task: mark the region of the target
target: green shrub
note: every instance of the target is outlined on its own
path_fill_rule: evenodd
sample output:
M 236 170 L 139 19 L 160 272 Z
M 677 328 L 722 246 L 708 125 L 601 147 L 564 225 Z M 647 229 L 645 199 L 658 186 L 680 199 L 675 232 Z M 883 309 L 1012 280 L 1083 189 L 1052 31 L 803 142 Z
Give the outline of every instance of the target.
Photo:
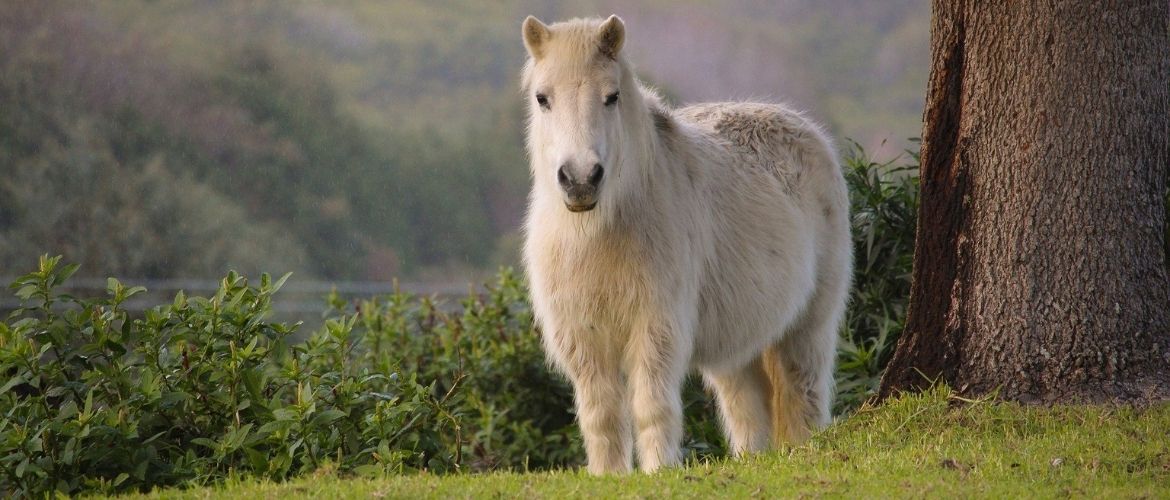
M 461 425 L 461 465 L 475 471 L 502 468 L 542 468 L 579 463 L 583 454 L 576 436 L 570 386 L 548 369 L 522 283 L 510 270 L 503 270 L 484 296 L 472 295 L 462 301 L 456 313 L 431 299 L 397 292 L 388 297 L 348 304 L 334 296 L 330 297 L 329 322 L 351 321 L 353 325 L 348 337 L 354 340 L 361 364 L 382 372 L 402 371 L 433 385 L 434 392 L 453 395 Z
M 218 292 L 211 298 L 176 296 L 173 303 L 152 308 L 140 318 L 131 318 L 120 304 L 144 289 L 109 280 L 108 297 L 98 300 L 80 300 L 54 291 L 77 267 L 60 265 L 59 258 L 42 258 L 38 271 L 17 279 L 12 288 L 25 304 L 0 325 L 0 450 L 0 494 L 40 494 L 55 490 L 66 493 L 121 491 L 192 482 L 203 483 L 235 474 L 281 479 L 327 466 L 361 472 L 414 469 L 451 470 L 459 467 L 460 418 L 452 413 L 454 401 L 419 383 L 417 376 L 399 373 L 352 354 L 357 343 L 350 336 L 356 317 L 332 319 L 305 343 L 287 342 L 296 325 L 266 322 L 272 295 L 281 285 L 264 276 L 257 288 L 233 273 L 224 279 Z
M 850 300 L 842 335 L 838 360 L 836 413 L 844 413 L 855 408 L 876 393 L 882 372 L 903 329 L 909 294 L 918 202 L 918 153 L 908 152 L 909 164 L 900 164 L 901 157 L 880 164 L 870 160 L 860 146 L 854 142 L 844 160 L 845 177 L 850 189 L 853 245 L 855 264 Z

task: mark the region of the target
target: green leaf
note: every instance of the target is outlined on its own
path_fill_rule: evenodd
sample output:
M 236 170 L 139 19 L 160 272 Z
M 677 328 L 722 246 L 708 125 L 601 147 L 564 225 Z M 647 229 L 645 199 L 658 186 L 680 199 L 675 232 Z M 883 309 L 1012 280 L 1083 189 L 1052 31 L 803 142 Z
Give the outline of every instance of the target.
M 200 438 L 195 438 L 190 441 L 193 444 L 199 445 L 214 450 L 218 448 L 217 442 L 207 438 L 199 437 Z
M 262 434 L 266 435 L 279 430 L 284 430 L 290 428 L 293 422 L 289 420 L 275 420 L 264 424 L 258 429 L 257 434 Z
M 292 421 L 297 420 L 297 413 L 291 409 L 285 408 L 280 408 L 273 411 L 273 416 L 279 421 Z
M 107 291 L 111 296 L 118 297 L 120 296 L 120 293 L 124 288 L 120 281 L 113 277 L 109 277 L 107 280 Z
M 169 391 L 162 393 L 159 403 L 160 406 L 165 407 L 171 406 L 178 403 L 186 400 L 190 398 L 190 395 L 185 392 L 179 391 Z
M 311 425 L 318 426 L 322 426 L 327 425 L 343 417 L 347 416 L 347 413 L 336 409 L 329 409 L 316 414 L 311 420 Z
M 264 397 L 262 392 L 266 377 L 264 375 L 260 370 L 252 369 L 244 369 L 241 374 L 241 378 L 248 393 L 254 398 L 260 399 Z
M 313 401 L 314 394 L 312 390 L 311 382 L 307 381 L 302 387 L 300 393 L 299 398 L 302 404 L 307 404 Z
M 87 393 L 83 409 L 83 413 L 88 416 L 86 417 L 93 415 L 93 404 L 94 390 L 91 390 Z
M 78 413 L 78 409 L 76 404 L 72 399 L 63 404 L 57 412 L 56 418 L 59 420 L 65 420 L 70 419 Z
M 54 269 L 63 256 L 59 255 L 51 257 L 47 254 L 42 254 L 39 259 L 39 272 L 44 275 L 49 275 Z
M 147 290 L 144 286 L 135 286 L 125 291 L 124 299 L 128 299 L 140 293 L 146 292 Z
M 224 450 L 227 454 L 233 452 L 239 448 L 245 441 L 253 425 L 249 423 L 244 425 L 239 428 L 233 429 L 227 433 L 223 440 Z
M 148 460 L 144 460 L 136 465 L 134 471 L 134 477 L 140 481 L 145 481 L 150 462 Z
M 268 455 L 251 447 L 245 447 L 243 450 L 254 472 L 262 474 L 268 470 Z
M 10 378 L 4 385 L 0 386 L 0 397 L 11 388 L 24 382 L 25 380 L 22 375 L 17 375 Z
M 167 434 L 167 433 L 168 432 L 164 431 L 156 434 L 139 443 L 141 445 L 145 445 L 150 443 Z
M 24 285 L 18 289 L 15 293 L 16 296 L 23 300 L 28 300 L 37 292 L 38 288 L 34 285 Z
M 285 274 L 274 283 L 271 287 L 271 293 L 274 293 L 281 289 L 287 280 L 294 274 L 290 272 Z
M 63 283 L 67 280 L 80 268 L 80 264 L 72 263 L 63 267 L 57 274 L 57 284 Z

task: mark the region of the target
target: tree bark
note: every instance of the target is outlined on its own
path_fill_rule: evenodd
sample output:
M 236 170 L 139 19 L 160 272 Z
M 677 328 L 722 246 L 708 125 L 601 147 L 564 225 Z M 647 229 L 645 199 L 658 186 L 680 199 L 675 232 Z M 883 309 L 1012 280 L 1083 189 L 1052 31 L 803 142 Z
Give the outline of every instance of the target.
M 1165 0 L 1125 1 L 1032 1 L 934 0 L 932 9 L 932 64 L 924 116 L 919 222 L 907 325 L 881 384 L 881 398 L 941 381 L 969 396 L 997 392 L 1002 398 L 1026 402 L 1155 400 L 1170 398 L 1170 296 L 1164 242 L 1166 172 L 1170 154 L 1170 3 Z

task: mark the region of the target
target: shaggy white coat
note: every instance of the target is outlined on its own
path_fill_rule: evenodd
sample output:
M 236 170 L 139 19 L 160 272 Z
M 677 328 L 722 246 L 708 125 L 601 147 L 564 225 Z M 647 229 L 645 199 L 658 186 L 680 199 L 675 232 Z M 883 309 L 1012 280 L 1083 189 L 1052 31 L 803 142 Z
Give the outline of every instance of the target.
M 550 360 L 571 379 L 591 473 L 625 472 L 632 468 L 635 441 L 640 467 L 647 472 L 680 462 L 682 433 L 681 386 L 689 370 L 698 369 L 717 398 L 729 443 L 737 454 L 765 449 L 775 442 L 799 442 L 830 420 L 836 338 L 845 305 L 852 264 L 846 185 L 826 133 L 798 113 L 775 104 L 717 103 L 670 109 L 639 82 L 620 51 L 626 35 L 620 18 L 577 20 L 547 26 L 529 16 L 521 31 L 530 56 L 521 82 L 529 105 L 528 147 L 533 184 L 525 226 L 524 258 L 536 316 Z M 579 173 L 598 163 L 606 168 L 593 211 L 569 212 L 556 172 L 563 165 Z M 610 106 L 603 102 L 616 91 L 620 97 Z M 547 109 L 536 102 L 536 93 L 548 100 Z

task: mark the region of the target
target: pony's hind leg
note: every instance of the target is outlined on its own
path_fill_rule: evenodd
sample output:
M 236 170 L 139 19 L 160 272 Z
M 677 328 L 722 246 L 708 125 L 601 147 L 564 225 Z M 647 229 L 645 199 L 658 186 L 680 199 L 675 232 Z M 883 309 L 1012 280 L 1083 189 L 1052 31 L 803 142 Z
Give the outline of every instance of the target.
M 772 404 L 773 432 L 778 442 L 796 444 L 803 442 L 815 431 L 827 425 L 830 420 L 830 406 L 833 395 L 833 370 L 836 347 L 836 321 L 815 322 L 811 327 L 788 332 L 784 339 L 766 350 L 762 358 L 769 373 L 773 388 Z
M 771 440 L 771 426 L 769 407 L 772 385 L 763 366 L 761 358 L 757 358 L 745 366 L 728 371 L 703 370 L 703 374 L 708 387 L 715 393 L 721 416 L 724 430 L 733 453 L 737 455 L 765 450 L 769 447 Z

